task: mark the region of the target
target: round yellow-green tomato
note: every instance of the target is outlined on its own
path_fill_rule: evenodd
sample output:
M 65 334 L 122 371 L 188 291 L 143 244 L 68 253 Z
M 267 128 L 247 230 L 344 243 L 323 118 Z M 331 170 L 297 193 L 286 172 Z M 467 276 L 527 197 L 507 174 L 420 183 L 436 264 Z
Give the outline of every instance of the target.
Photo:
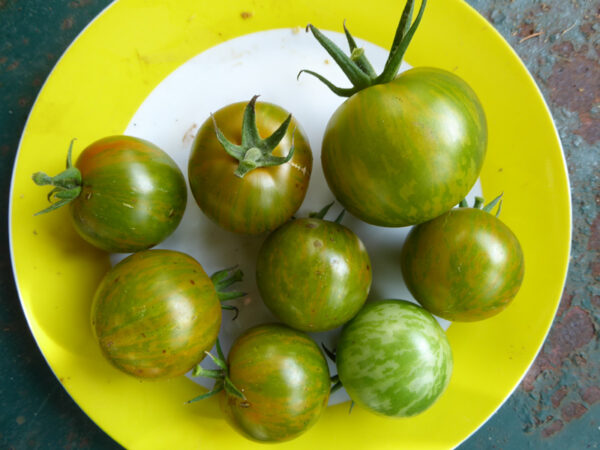
M 330 376 L 328 366 L 324 356 L 316 343 L 304 333 L 280 324 L 269 324 L 251 328 L 236 340 L 228 355 L 229 378 L 234 386 L 245 395 L 245 400 L 223 391 L 220 398 L 220 405 L 228 420 L 243 435 L 253 440 L 268 442 L 275 442 L 289 440 L 297 437 L 314 425 L 327 405 L 330 389 Z
M 370 260 L 366 249 L 360 239 L 348 228 L 338 223 L 316 218 L 303 218 L 288 222 L 273 232 L 263 244 L 259 252 L 256 273 L 258 287 L 264 303 L 281 321 L 294 328 L 304 331 L 313 332 L 329 330 L 340 326 L 352 318 L 362 307 L 369 293 L 372 277 Z
M 402 272 L 407 286 L 417 301 L 430 312 L 451 321 L 477 321 L 496 315 L 505 309 L 515 297 L 520 288 L 524 275 L 524 259 L 522 249 L 516 236 L 505 224 L 492 214 L 477 208 L 456 208 L 432 220 L 414 227 L 409 234 L 402 250 L 401 257 Z
M 344 327 L 337 346 L 336 361 L 339 378 L 350 397 L 356 404 L 378 414 L 397 417 L 413 416 L 426 410 L 441 396 L 450 381 L 453 365 L 451 348 L 443 330 L 432 315 L 418 305 L 402 300 L 384 300 L 368 304 Z
M 214 284 L 197 261 L 187 254 L 175 251 L 154 249 L 134 253 L 116 265 L 106 274 L 96 291 L 93 302 L 91 317 L 93 330 L 104 356 L 115 366 L 124 372 L 139 378 L 163 379 L 183 375 L 201 361 L 216 342 L 222 318 L 221 305 Z
M 358 92 L 342 103 L 329 120 L 323 139 L 321 160 L 327 183 L 339 202 L 352 214 L 364 221 L 378 226 L 397 227 L 417 224 L 439 216 L 463 199 L 473 186 L 482 168 L 487 146 L 487 128 L 485 115 L 481 104 L 472 88 L 454 73 L 435 68 L 419 67 L 405 71 L 388 83 L 373 85 Z
M 172 158 L 164 151 L 149 141 L 130 136 L 116 135 L 100 139 L 87 146 L 79 156 L 74 166 L 71 162 L 71 147 L 68 153 L 66 170 L 54 178 L 39 172 L 32 177 L 37 184 L 55 186 L 49 197 L 58 201 L 42 212 L 48 212 L 68 203 L 73 225 L 80 236 L 90 244 L 105 251 L 119 253 L 131 253 L 152 247 L 160 243 L 175 231 L 183 216 L 187 199 L 186 183 L 183 174 Z
M 313 158 L 308 139 L 297 120 L 280 106 L 265 102 L 257 102 L 255 96 L 249 103 L 243 102 L 228 105 L 220 109 L 204 122 L 195 138 L 188 164 L 188 174 L 191 190 L 200 209 L 211 219 L 225 229 L 238 233 L 254 235 L 273 230 L 290 219 L 300 206 L 306 194 L 311 174 Z M 286 126 L 285 132 L 279 141 L 271 139 L 282 125 Z M 284 162 L 288 155 L 292 155 L 290 161 Z M 231 153 L 227 152 L 224 141 Z

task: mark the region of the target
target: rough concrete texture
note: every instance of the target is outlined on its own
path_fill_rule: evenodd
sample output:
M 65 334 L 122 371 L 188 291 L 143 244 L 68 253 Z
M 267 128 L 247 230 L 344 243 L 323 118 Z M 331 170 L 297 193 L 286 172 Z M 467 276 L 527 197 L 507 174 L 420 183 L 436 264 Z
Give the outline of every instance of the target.
M 466 0 L 495 26 L 518 53 L 538 83 L 551 109 L 561 136 L 568 165 L 573 197 L 573 237 L 569 276 L 559 311 L 547 341 L 536 361 L 515 393 L 490 421 L 464 444 L 461 449 L 503 448 L 510 449 L 533 448 L 579 449 L 600 447 L 600 351 L 597 333 L 600 322 L 600 193 L 598 164 L 600 153 L 600 0 Z M 113 448 L 118 447 L 82 413 L 53 377 L 29 333 L 21 311 L 10 270 L 6 221 L 1 221 L 0 251 L 4 256 L 0 261 L 0 293 L 4 307 L 0 309 L 0 343 L 4 352 L 0 364 L 0 448 Z M 39 89 L 60 55 L 77 34 L 110 1 L 100 0 L 49 1 L 45 0 L 0 0 L 0 111 L 0 206 L 7 211 L 11 167 L 25 120 Z

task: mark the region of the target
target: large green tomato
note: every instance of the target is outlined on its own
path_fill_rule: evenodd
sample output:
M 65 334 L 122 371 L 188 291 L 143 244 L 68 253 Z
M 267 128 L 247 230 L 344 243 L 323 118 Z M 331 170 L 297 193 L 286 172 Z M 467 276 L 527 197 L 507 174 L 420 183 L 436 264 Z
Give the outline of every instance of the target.
M 290 221 L 273 232 L 262 245 L 258 257 L 256 274 L 258 287 L 262 298 L 267 307 L 281 320 L 293 328 L 312 332 L 329 330 L 338 327 L 352 318 L 362 307 L 368 295 L 372 278 L 370 260 L 366 249 L 361 241 L 351 230 L 340 224 L 316 218 L 304 218 Z
M 186 254 L 169 250 L 146 250 L 127 257 L 108 272 L 97 289 L 94 298 L 91 317 L 93 330 L 105 357 L 122 371 L 140 378 L 169 378 L 184 374 L 196 365 L 214 345 L 220 328 L 222 313 L 218 295 L 212 282 L 198 262 Z
M 474 208 L 456 208 L 437 218 L 414 227 L 407 237 L 401 255 L 402 272 L 407 286 L 417 301 L 432 313 L 451 321 L 474 321 L 488 318 L 504 310 L 517 294 L 524 276 L 524 258 L 518 239 L 506 225 L 490 213 Z
M 339 378 L 351 398 L 356 404 L 376 413 L 388 416 L 403 417 L 412 416 L 427 410 L 440 396 L 450 381 L 453 364 L 451 349 L 445 334 L 433 316 L 417 305 L 401 300 L 386 300 L 366 304 L 364 308 L 344 327 L 337 346 L 336 361 Z
M 182 218 L 186 206 L 187 196 L 186 182 L 180 169 L 168 154 L 153 144 L 140 138 L 119 135 L 103 138 L 86 147 L 77 160 L 75 166 L 71 166 L 70 149 L 66 171 L 53 178 L 41 173 L 34 174 L 34 181 L 40 185 L 54 185 L 53 196 L 58 201 L 45 212 L 68 202 L 75 230 L 87 241 L 98 248 L 111 252 L 129 253 L 149 248 L 163 241 L 176 229 Z
M 256 327 L 249 330 L 236 340 L 228 355 L 229 380 L 245 396 L 245 400 L 224 391 L 221 396 L 221 407 L 232 425 L 247 437 L 260 441 L 284 441 L 298 436 L 314 425 L 327 405 L 330 388 L 330 377 L 327 363 L 317 344 L 303 333 L 278 324 L 270 324 Z
M 256 102 L 256 97 L 249 103 L 236 103 L 221 108 L 202 125 L 195 138 L 188 166 L 189 183 L 196 202 L 206 215 L 225 229 L 242 234 L 257 234 L 274 229 L 288 220 L 299 208 L 307 191 L 312 168 L 312 154 L 308 140 L 297 121 L 291 118 L 280 141 L 271 143 L 266 136 L 272 136 L 281 125 L 286 122 L 289 113 L 278 105 L 264 102 Z M 239 154 L 240 161 L 227 152 L 217 136 L 217 128 Z M 294 146 L 294 153 L 290 160 L 284 163 L 277 162 L 277 158 L 285 158 Z M 248 170 L 248 165 L 256 163 L 258 167 Z M 245 163 L 247 168 L 239 170 Z
M 358 92 L 343 103 L 332 116 L 326 128 L 322 148 L 321 159 L 327 183 L 337 198 L 350 213 L 369 223 L 382 226 L 395 227 L 417 224 L 438 216 L 451 208 L 464 198 L 474 184 L 480 172 L 486 152 L 487 132 L 485 116 L 481 105 L 472 89 L 459 77 L 444 70 L 432 68 L 415 68 L 402 73 L 391 82 L 372 86 Z

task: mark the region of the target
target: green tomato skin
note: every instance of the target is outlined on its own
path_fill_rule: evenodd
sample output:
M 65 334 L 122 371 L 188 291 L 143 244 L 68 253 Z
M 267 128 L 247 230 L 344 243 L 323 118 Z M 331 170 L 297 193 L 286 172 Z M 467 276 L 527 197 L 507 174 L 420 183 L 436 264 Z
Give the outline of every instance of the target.
M 316 422 L 327 405 L 330 387 L 330 377 L 327 363 L 321 351 L 315 342 L 303 333 L 279 324 L 268 324 L 259 326 L 246 331 L 234 344 L 228 356 L 229 376 L 233 384 L 245 395 L 246 401 L 225 392 L 221 394 L 220 405 L 230 423 L 245 436 L 256 441 L 273 442 L 289 440 L 301 435 Z
M 273 230 L 290 219 L 300 206 L 307 192 L 312 168 L 313 157 L 309 142 L 297 121 L 293 118 L 283 139 L 273 152 L 273 156 L 286 156 L 293 144 L 295 150 L 292 159 L 287 163 L 277 166 L 257 168 L 249 172 L 241 179 L 234 174 L 239 162 L 229 155 L 217 139 L 212 118 L 208 118 L 203 124 L 196 135 L 188 164 L 188 177 L 193 195 L 200 209 L 212 220 L 225 229 L 236 233 L 254 235 Z M 218 127 L 231 142 L 240 144 L 243 116 L 246 102 L 228 105 L 213 114 Z M 257 102 L 256 109 L 257 129 L 263 138 L 272 134 L 285 120 L 289 113 L 279 106 L 264 102 Z
M 339 377 L 350 397 L 356 404 L 378 414 L 397 417 L 406 417 L 418 414 L 430 407 L 441 395 L 450 381 L 453 364 L 451 348 L 444 332 L 432 315 L 419 306 L 403 300 L 385 300 L 367 304 L 343 329 L 336 352 L 336 361 Z
M 364 221 L 378 226 L 397 227 L 417 224 L 438 216 L 451 208 L 466 196 L 478 177 L 485 157 L 487 141 L 487 127 L 484 112 L 474 92 L 462 79 L 447 71 L 431 68 L 415 68 L 402 73 L 392 82 L 367 88 L 352 96 L 339 107 L 330 119 L 325 132 L 321 154 L 323 169 L 329 186 L 337 198 L 349 212 Z
M 212 282 L 198 262 L 186 254 L 169 250 L 146 250 L 131 255 L 112 268 L 105 276 L 96 291 L 93 302 L 91 318 L 95 336 L 105 357 L 120 370 L 139 378 L 169 378 L 185 374 L 204 358 L 205 352 L 210 350 L 215 343 L 220 327 L 222 314 L 220 302 Z
M 368 295 L 372 280 L 371 263 L 366 249 L 360 239 L 350 230 L 344 226 L 330 221 L 308 218 L 288 222 L 272 233 L 263 244 L 259 252 L 256 275 L 258 287 L 265 305 L 281 320 L 288 325 L 299 330 L 313 332 L 329 330 L 342 325 L 352 318 L 362 307 Z
M 456 208 L 437 218 L 414 227 L 408 235 L 401 253 L 401 268 L 407 287 L 420 304 L 435 315 L 453 321 L 477 321 L 496 315 L 507 307 L 519 291 L 524 275 L 524 257 L 518 239 L 506 225 L 494 216 L 481 210 L 472 208 Z
M 69 204 L 73 223 L 78 233 L 89 243 L 108 252 L 129 253 L 149 248 L 163 241 L 178 227 L 185 210 L 187 198 L 187 186 L 182 173 L 174 161 L 162 150 L 148 141 L 126 136 L 111 136 L 95 142 L 86 148 L 79 157 L 75 165 L 81 172 L 83 184 L 81 194 Z

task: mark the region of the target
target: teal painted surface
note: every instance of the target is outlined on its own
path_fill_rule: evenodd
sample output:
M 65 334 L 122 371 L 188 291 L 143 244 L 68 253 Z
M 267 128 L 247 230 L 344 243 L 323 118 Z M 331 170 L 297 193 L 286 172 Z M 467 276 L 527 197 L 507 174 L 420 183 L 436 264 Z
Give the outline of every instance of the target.
M 598 164 L 600 154 L 600 1 L 594 0 L 468 0 L 508 41 L 521 57 L 538 83 L 552 111 L 563 142 L 573 194 L 573 244 L 569 276 L 560 309 L 547 341 L 533 366 L 513 395 L 483 427 L 461 446 L 460 450 L 487 449 L 582 449 L 600 447 L 600 347 L 597 335 L 600 322 L 600 185 Z M 8 253 L 7 218 L 0 223 L 0 294 L 1 298 L 0 321 L 0 448 L 80 448 L 111 449 L 119 447 L 83 414 L 54 377 L 35 344 L 23 316 L 12 277 Z M 7 212 L 11 170 L 21 132 L 36 95 L 58 58 L 86 24 L 108 4 L 108 0 L 0 0 L 0 169 L 0 207 Z

